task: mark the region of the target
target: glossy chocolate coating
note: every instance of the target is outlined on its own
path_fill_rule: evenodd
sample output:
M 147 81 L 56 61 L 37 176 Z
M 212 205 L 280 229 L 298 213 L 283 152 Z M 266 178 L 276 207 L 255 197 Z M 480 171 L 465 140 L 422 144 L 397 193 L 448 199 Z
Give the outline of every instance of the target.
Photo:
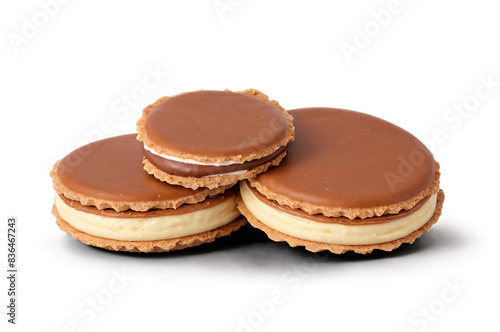
M 435 175 L 435 163 L 432 153 L 413 135 L 401 128 L 384 120 L 364 113 L 332 108 L 305 108 L 289 111 L 294 118 L 296 140 L 288 145 L 287 155 L 279 166 L 257 176 L 255 180 L 274 193 L 293 201 L 304 202 L 317 206 L 351 208 L 370 208 L 398 203 L 415 197 L 431 184 Z
M 81 147 L 75 150 L 62 159 L 57 169 L 57 175 L 62 183 L 71 190 L 97 199 L 133 202 L 162 201 L 176 200 L 186 198 L 202 192 L 209 192 L 206 188 L 195 190 L 185 188 L 181 186 L 170 185 L 164 182 L 159 181 L 153 176 L 148 174 L 143 168 L 143 144 L 136 140 L 136 134 L 129 134 L 100 140 Z
M 186 153 L 212 158 L 221 158 L 240 155 L 257 154 L 263 149 L 276 146 L 277 142 L 284 138 L 289 129 L 286 118 L 282 111 L 272 105 L 257 98 L 245 94 L 228 91 L 201 90 L 192 92 L 183 93 L 170 98 L 157 105 L 148 116 L 145 123 L 145 129 L 149 138 L 157 145 L 167 148 L 178 155 Z

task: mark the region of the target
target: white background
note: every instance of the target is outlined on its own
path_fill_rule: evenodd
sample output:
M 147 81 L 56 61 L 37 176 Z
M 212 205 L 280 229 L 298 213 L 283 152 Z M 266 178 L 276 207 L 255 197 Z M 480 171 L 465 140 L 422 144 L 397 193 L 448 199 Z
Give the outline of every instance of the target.
M 498 236 L 500 229 L 498 213 L 499 184 L 498 165 L 500 82 L 499 8 L 495 1 L 401 1 L 394 11 L 390 1 L 306 1 L 222 0 L 219 5 L 229 4 L 221 15 L 214 7 L 214 1 L 73 1 L 48 8 L 49 18 L 38 1 L 3 2 L 0 8 L 1 40 L 0 76 L 2 127 L 1 152 L 1 264 L 6 271 L 6 218 L 18 216 L 18 326 L 6 324 L 7 278 L 1 277 L 1 326 L 13 331 L 70 331 L 73 325 L 84 331 L 360 331 L 441 331 L 492 330 L 498 327 Z M 175 253 L 143 255 L 110 252 L 85 246 L 59 230 L 50 212 L 54 191 L 48 174 L 54 162 L 85 141 L 132 132 L 143 108 L 161 96 L 199 89 L 244 89 L 257 88 L 289 109 L 312 106 L 342 107 L 372 114 L 398 124 L 429 144 L 442 166 L 442 187 L 447 195 L 443 215 L 438 224 L 415 243 L 389 253 L 330 255 L 326 260 L 300 249 L 269 241 L 261 232 L 247 228 L 214 244 Z M 372 12 L 386 13 L 389 7 L 394 13 L 380 25 Z M 356 53 L 345 57 L 342 47 L 356 47 Z M 117 274 L 125 273 L 130 279 L 115 283 Z M 160 71 L 156 82 L 148 76 L 150 71 Z M 464 113 L 453 111 L 453 106 L 465 104 Z M 92 298 L 97 298 L 98 310 L 88 306 Z M 367 28 L 371 36 L 363 38 L 360 32 Z M 276 294 L 283 294 L 277 302 L 270 305 Z M 482 80 L 497 82 L 487 88 Z

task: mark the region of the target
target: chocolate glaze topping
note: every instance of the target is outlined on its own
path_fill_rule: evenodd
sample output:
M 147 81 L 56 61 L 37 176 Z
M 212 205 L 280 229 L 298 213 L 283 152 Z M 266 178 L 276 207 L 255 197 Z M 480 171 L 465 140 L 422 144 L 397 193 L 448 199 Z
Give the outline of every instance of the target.
M 143 152 L 142 143 L 136 140 L 136 134 L 130 134 L 110 138 L 91 143 L 75 150 L 62 159 L 57 169 L 57 175 L 62 183 L 67 187 L 72 190 L 90 197 L 106 200 L 126 201 L 131 202 L 174 200 L 190 197 L 197 193 L 208 192 L 210 189 L 203 188 L 196 190 L 188 189 L 181 186 L 174 186 L 157 180 L 153 175 L 149 175 L 143 168 Z
M 208 175 L 214 175 L 228 173 L 243 170 L 248 170 L 264 164 L 274 159 L 286 150 L 286 146 L 282 146 L 272 154 L 262 158 L 249 161 L 239 164 L 235 164 L 224 166 L 212 166 L 191 164 L 170 160 L 154 154 L 144 148 L 143 152 L 146 159 L 147 159 L 155 166 L 159 169 L 167 173 L 179 176 L 194 177 L 200 177 Z
M 272 105 L 257 98 L 245 94 L 228 91 L 201 90 L 199 91 L 183 93 L 172 97 L 157 105 L 151 112 L 145 122 L 145 129 L 149 138 L 156 144 L 163 146 L 178 154 L 189 153 L 205 157 L 227 157 L 257 153 L 261 150 L 269 147 L 273 147 L 287 134 L 289 127 L 282 111 Z
M 393 204 L 413 198 L 429 187 L 435 177 L 435 163 L 432 153 L 413 135 L 401 128 L 382 119 L 366 114 L 347 110 L 328 108 L 306 108 L 288 111 L 294 118 L 296 140 L 288 145 L 287 155 L 279 166 L 257 176 L 255 180 L 272 192 L 293 201 L 310 203 L 317 206 L 351 208 L 369 208 Z

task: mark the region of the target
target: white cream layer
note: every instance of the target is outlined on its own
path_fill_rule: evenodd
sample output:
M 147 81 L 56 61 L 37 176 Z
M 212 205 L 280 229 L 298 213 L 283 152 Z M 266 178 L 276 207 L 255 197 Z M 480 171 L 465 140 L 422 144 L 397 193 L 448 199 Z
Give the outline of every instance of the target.
M 430 220 L 435 211 L 437 199 L 437 194 L 432 195 L 428 201 L 420 208 L 413 213 L 405 217 L 389 222 L 379 224 L 365 225 L 344 225 L 336 223 L 329 224 L 315 221 L 287 213 L 272 207 L 259 200 L 245 182 L 240 182 L 240 190 L 243 201 L 250 212 L 261 222 L 269 227 L 282 233 L 301 239 L 333 244 L 356 245 L 365 245 L 382 243 L 395 240 L 406 236 L 421 227 Z
M 224 161 L 216 163 L 204 162 L 200 162 L 195 160 L 189 159 L 185 159 L 156 152 L 145 144 L 143 144 L 145 149 L 154 154 L 165 159 L 188 164 L 192 164 L 206 166 L 226 166 L 236 164 L 241 164 L 241 162 L 229 161 Z
M 230 198 L 212 207 L 188 213 L 182 214 L 149 218 L 122 218 L 103 216 L 77 210 L 69 206 L 56 194 L 55 199 L 55 205 L 60 216 L 64 220 L 73 227 L 78 230 L 88 234 L 100 237 L 118 240 L 131 241 L 149 241 L 175 238 L 197 234 L 218 228 L 231 222 L 237 218 L 240 214 L 236 205 L 235 197 Z
M 242 162 L 226 161 L 221 162 L 217 163 L 206 163 L 197 161 L 190 159 L 184 159 L 180 158 L 159 153 L 155 151 L 151 148 L 144 144 L 143 144 L 145 149 L 154 154 L 165 159 L 183 163 L 207 166 L 226 166 L 236 164 L 242 164 Z M 229 175 L 238 175 L 243 174 L 249 170 L 240 170 L 238 171 L 210 175 L 200 176 L 203 177 L 215 177 Z M 276 146 L 275 151 L 280 148 Z
M 206 166 L 225 166 L 244 163 L 245 162 L 228 161 L 214 162 L 216 163 L 206 162 L 201 162 L 194 160 L 185 158 L 180 158 L 156 152 L 145 144 L 143 143 L 144 148 L 150 152 L 156 155 L 165 159 L 188 164 L 192 164 Z M 236 172 L 227 173 L 227 174 L 231 174 L 240 172 L 244 173 L 246 171 L 238 171 Z M 276 151 L 281 147 L 277 146 L 274 151 Z M 221 175 L 223 174 L 218 174 Z

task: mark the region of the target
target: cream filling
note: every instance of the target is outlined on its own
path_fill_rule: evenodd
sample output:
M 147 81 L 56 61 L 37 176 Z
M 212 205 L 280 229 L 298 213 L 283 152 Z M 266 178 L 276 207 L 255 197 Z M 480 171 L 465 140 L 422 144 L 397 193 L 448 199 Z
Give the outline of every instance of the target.
M 184 214 L 165 216 L 150 218 L 123 218 L 102 216 L 86 212 L 80 211 L 67 205 L 57 194 L 55 197 L 55 205 L 60 216 L 64 220 L 74 228 L 85 233 L 96 236 L 111 239 L 129 241 L 148 241 L 169 239 L 197 234 L 218 228 L 230 223 L 240 215 L 236 203 L 236 198 L 232 197 L 212 207 Z
M 256 197 L 245 182 L 240 182 L 240 188 L 241 196 L 248 210 L 261 222 L 271 228 L 287 235 L 301 239 L 325 243 L 349 245 L 365 245 L 382 243 L 402 238 L 418 229 L 428 222 L 436 210 L 437 194 L 432 195 L 428 201 L 419 209 L 413 213 L 405 217 L 389 222 L 379 224 L 363 225 L 344 225 L 336 223 L 329 224 L 315 221 L 290 214 L 274 208 L 266 204 Z
M 225 166 L 237 164 L 241 164 L 244 162 L 228 161 L 224 161 L 212 163 L 210 162 L 200 162 L 195 160 L 189 159 L 180 158 L 160 153 L 157 152 L 152 149 L 145 144 L 143 144 L 145 149 L 154 154 L 165 159 L 183 163 L 190 164 L 206 166 Z M 245 172 L 246 171 L 235 171 L 237 172 L 225 173 L 228 174 L 241 174 Z M 276 151 L 281 147 L 277 146 L 274 151 Z M 218 176 L 222 175 L 224 174 L 218 174 Z

